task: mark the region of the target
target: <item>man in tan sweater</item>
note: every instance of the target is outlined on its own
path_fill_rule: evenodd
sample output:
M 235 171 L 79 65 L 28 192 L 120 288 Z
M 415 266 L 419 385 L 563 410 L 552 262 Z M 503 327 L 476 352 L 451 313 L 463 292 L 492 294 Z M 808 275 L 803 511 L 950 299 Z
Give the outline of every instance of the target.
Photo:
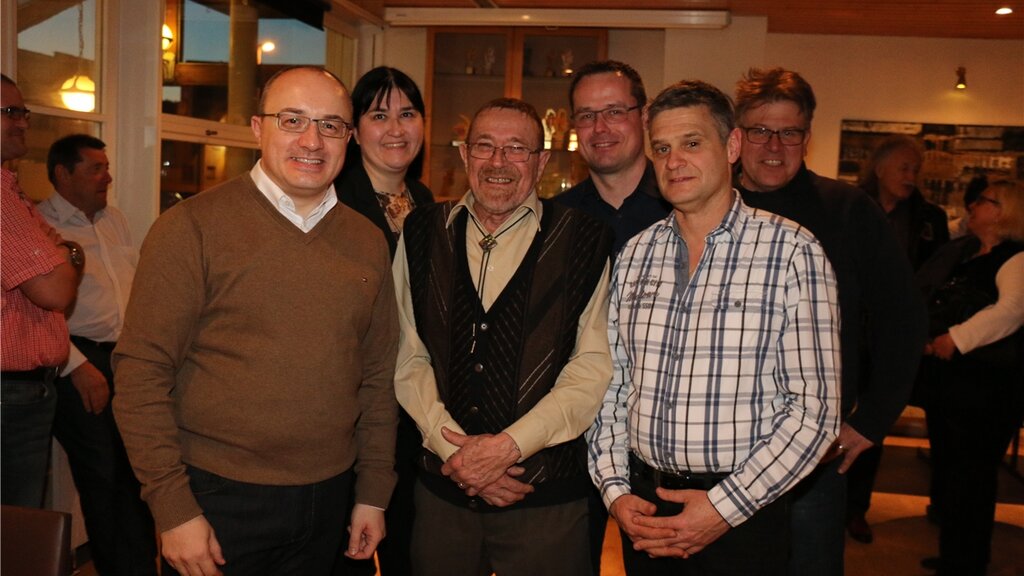
M 393 456 L 397 410 L 392 384 L 397 346 L 396 306 L 387 245 L 380 231 L 356 212 L 338 203 L 332 183 L 343 163 L 352 110 L 349 94 L 338 79 L 318 68 L 302 67 L 281 72 L 268 82 L 251 125 L 263 155 L 250 172 L 175 206 L 156 221 L 144 244 L 122 335 L 115 352 L 115 415 L 161 539 L 166 574 L 208 575 L 219 574 L 328 574 L 339 545 L 353 558 L 369 558 L 384 535 L 384 512 L 394 483 Z M 344 522 L 352 493 L 355 501 L 347 539 Z

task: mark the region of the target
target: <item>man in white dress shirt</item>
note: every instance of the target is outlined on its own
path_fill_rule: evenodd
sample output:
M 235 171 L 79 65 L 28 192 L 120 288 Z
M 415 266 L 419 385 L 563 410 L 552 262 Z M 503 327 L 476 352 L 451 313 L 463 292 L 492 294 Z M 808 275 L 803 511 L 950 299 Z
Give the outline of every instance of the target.
M 76 303 L 66 312 L 71 341 L 69 359 L 56 382 L 58 400 L 54 434 L 68 455 L 76 487 L 79 492 L 93 559 L 101 575 L 139 575 L 156 573 L 156 549 L 152 517 L 139 495 L 139 485 L 129 464 L 109 406 L 114 387 L 109 358 L 120 332 L 138 258 L 124 214 L 107 204 L 108 187 L 112 181 L 104 142 L 89 135 L 75 134 L 60 139 L 51 146 L 47 160 L 48 177 L 57 192 L 38 206 L 41 213 L 62 237 L 80 243 L 87 259 Z

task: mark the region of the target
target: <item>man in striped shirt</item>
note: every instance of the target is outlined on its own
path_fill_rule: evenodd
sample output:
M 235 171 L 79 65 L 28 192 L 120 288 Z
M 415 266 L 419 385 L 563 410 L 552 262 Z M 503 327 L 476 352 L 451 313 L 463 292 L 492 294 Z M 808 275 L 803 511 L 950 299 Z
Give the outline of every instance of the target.
M 731 103 L 719 90 L 703 82 L 685 81 L 666 88 L 649 106 L 646 122 L 660 191 L 675 209 L 670 216 L 632 239 L 619 254 L 612 277 L 609 328 L 615 374 L 599 415 L 588 435 L 591 474 L 611 512 L 635 550 L 624 557 L 628 574 L 785 574 L 788 549 L 788 490 L 813 469 L 827 451 L 839 428 L 839 323 L 834 275 L 819 243 L 806 230 L 779 216 L 747 207 L 731 185 L 731 166 L 739 156 L 741 132 L 735 128 Z

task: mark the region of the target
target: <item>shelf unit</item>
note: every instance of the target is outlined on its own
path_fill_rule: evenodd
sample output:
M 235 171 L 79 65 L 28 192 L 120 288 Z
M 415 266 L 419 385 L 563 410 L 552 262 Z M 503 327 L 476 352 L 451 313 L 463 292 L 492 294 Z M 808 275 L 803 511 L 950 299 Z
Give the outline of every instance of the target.
M 458 145 L 464 140 L 469 121 L 478 108 L 489 100 L 500 97 L 520 98 L 534 105 L 541 117 L 563 118 L 560 124 L 564 126 L 568 111 L 568 89 L 571 70 L 587 62 L 605 58 L 607 51 L 607 30 L 566 28 L 552 29 L 505 27 L 434 27 L 428 29 L 427 112 L 424 180 L 437 198 L 442 200 L 458 198 L 468 189 Z M 538 188 L 541 197 L 554 196 L 587 176 L 586 166 L 577 152 L 570 151 L 568 132 L 561 131 L 551 142 L 552 155 Z

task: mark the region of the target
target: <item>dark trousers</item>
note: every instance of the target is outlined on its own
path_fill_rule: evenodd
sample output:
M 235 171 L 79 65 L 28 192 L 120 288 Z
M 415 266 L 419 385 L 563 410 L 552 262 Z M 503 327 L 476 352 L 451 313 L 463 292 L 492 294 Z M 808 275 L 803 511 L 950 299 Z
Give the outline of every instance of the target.
M 86 412 L 80 395 L 73 385 L 70 376 L 56 380 L 57 404 L 53 433 L 67 454 L 75 484 L 78 491 L 93 560 L 98 572 L 104 576 L 156 575 L 156 543 L 153 520 L 147 507 L 140 497 L 140 486 L 131 468 L 109 404 L 99 415 Z M 113 377 L 110 366 L 111 343 L 100 344 L 86 339 L 73 337 L 74 344 L 105 377 L 113 395 Z
M 488 576 L 493 573 L 499 576 L 589 576 L 591 572 L 587 518 L 587 504 L 584 498 L 561 504 L 487 512 L 480 512 L 448 502 L 433 493 L 421 481 L 416 484 L 415 494 L 418 513 L 413 530 L 413 576 Z
M 190 487 L 212 528 L 221 547 L 226 563 L 220 568 L 225 576 L 263 575 L 286 576 L 325 576 L 330 574 L 338 549 L 347 541 L 345 521 L 353 477 L 351 470 L 318 483 L 296 486 L 269 486 L 236 481 L 191 466 L 187 469 Z M 165 560 L 163 566 L 163 576 L 178 574 Z
M 725 534 L 701 551 L 687 559 L 667 558 L 651 558 L 644 552 L 634 550 L 628 535 L 620 531 L 623 545 L 623 558 L 627 576 L 783 576 L 786 572 L 789 541 L 789 495 L 783 495 L 741 524 L 728 530 Z M 671 516 L 682 512 L 682 504 L 664 501 L 657 497 L 654 483 L 631 476 L 630 483 L 633 494 L 656 504 L 658 516 Z
M 871 496 L 882 457 L 883 447 L 880 443 L 861 453 L 847 473 L 847 519 L 866 514 L 870 506 Z
M 819 466 L 791 490 L 789 576 L 844 576 L 844 561 L 847 476 L 837 472 L 842 459 L 836 458 Z
M 37 508 L 42 506 L 48 468 L 51 431 L 55 414 L 56 396 L 52 379 L 40 379 L 24 380 L 11 377 L 11 373 L 4 373 L 0 389 L 0 474 L 0 493 L 3 504 Z
M 989 561 L 996 502 L 998 467 L 1013 436 L 1017 431 L 1024 413 L 1024 371 L 1019 367 L 997 367 L 959 357 L 948 364 L 944 377 L 935 383 L 934 401 L 928 408 L 933 471 L 941 483 L 940 538 L 940 576 L 983 576 Z
M 385 513 L 386 536 L 378 546 L 376 555 L 382 576 L 409 576 L 412 571 L 410 555 L 413 523 L 415 517 L 414 492 L 418 471 L 417 458 L 421 452 L 422 438 L 413 420 L 405 411 L 400 409 L 400 416 L 397 433 L 395 469 L 398 477 L 397 483 Z M 344 556 L 344 546 L 339 552 L 332 576 L 371 576 L 377 573 L 377 568 L 372 558 L 367 560 L 355 560 Z

